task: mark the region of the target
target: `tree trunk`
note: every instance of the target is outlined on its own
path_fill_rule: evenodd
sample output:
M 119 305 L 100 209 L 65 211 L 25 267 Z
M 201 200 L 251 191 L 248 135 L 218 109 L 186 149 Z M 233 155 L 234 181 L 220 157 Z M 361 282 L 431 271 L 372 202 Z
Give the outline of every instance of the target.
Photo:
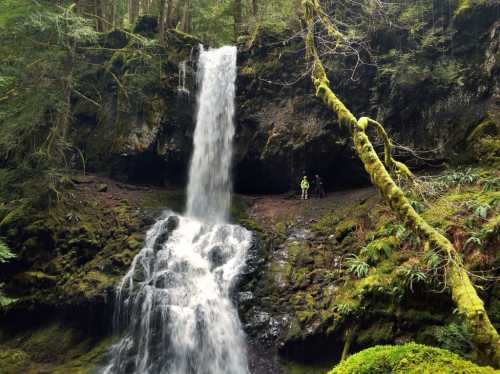
M 166 0 L 166 6 L 165 25 L 166 28 L 172 28 L 174 23 L 173 22 L 173 13 L 174 15 L 173 9 L 174 5 L 173 0 Z
M 451 291 L 452 297 L 457 306 L 459 312 L 464 316 L 474 342 L 489 363 L 496 367 L 500 367 L 500 338 L 495 328 L 491 323 L 482 301 L 479 297 L 462 262 L 461 257 L 450 241 L 427 223 L 414 209 L 402 191 L 396 184 L 375 151 L 366 133 L 366 128 L 370 125 L 375 126 L 378 132 L 384 139 L 386 151 L 385 162 L 388 167 L 392 166 L 405 174 L 409 173 L 405 166 L 392 160 L 390 153 L 390 142 L 382 126 L 369 118 L 363 117 L 358 120 L 353 115 L 331 90 L 326 73 L 315 48 L 314 31 L 314 23 L 318 15 L 328 32 L 338 43 L 342 43 L 344 37 L 335 27 L 321 8 L 318 0 L 303 0 L 304 11 L 307 25 L 306 48 L 307 57 L 311 58 L 313 62 L 312 80 L 316 90 L 316 94 L 337 116 L 340 124 L 349 126 L 352 131 L 356 151 L 372 181 L 382 194 L 392 209 L 402 220 L 408 228 L 414 231 L 434 248 L 438 249 L 448 257 L 447 271 L 447 281 Z
M 115 29 L 117 28 L 118 24 L 117 4 L 117 2 L 119 0 L 112 0 L 111 9 L 111 20 L 112 28 Z
M 166 18 L 166 11 L 167 1 L 165 0 L 160 0 L 159 3 L 159 8 L 160 6 L 159 13 L 159 19 L 158 23 L 159 33 L 159 39 L 160 45 L 165 45 L 165 38 Z
M 185 0 L 182 15 L 180 28 L 183 32 L 190 33 L 191 31 L 191 13 L 192 15 L 191 8 L 191 0 Z
M 129 16 L 129 22 L 132 29 L 133 29 L 138 17 L 139 13 L 139 7 L 140 5 L 139 0 L 129 0 L 128 4 Z
M 252 0 L 252 13 L 254 18 L 257 19 L 258 17 L 258 0 Z
M 241 35 L 242 17 L 242 5 L 241 0 L 234 0 L 233 7 L 234 28 L 234 40 L 237 41 L 239 36 Z
M 348 327 L 345 333 L 345 338 L 344 345 L 341 356 L 341 361 L 342 361 L 346 360 L 349 356 L 350 352 L 350 348 L 353 340 L 355 336 L 357 329 L 357 325 L 355 325 L 351 327 Z
M 96 30 L 99 32 L 103 31 L 102 12 L 102 6 L 101 1 L 103 0 L 94 0 L 94 9 L 93 13 L 95 14 L 96 18 Z

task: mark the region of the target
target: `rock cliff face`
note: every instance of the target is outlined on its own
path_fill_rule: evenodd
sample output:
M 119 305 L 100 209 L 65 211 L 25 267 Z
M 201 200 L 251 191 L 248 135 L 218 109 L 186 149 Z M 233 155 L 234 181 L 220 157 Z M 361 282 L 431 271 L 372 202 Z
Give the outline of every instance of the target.
M 85 157 L 87 170 L 107 174 L 117 179 L 150 183 L 158 185 L 184 185 L 191 152 L 195 95 L 194 63 L 185 63 L 186 87 L 182 87 L 179 78 L 179 71 L 183 61 L 194 61 L 199 41 L 193 37 L 172 31 L 168 35 L 168 48 L 162 47 L 150 39 L 137 41 L 125 34 L 117 31 L 104 36 L 104 45 L 114 50 L 99 50 L 94 53 L 87 52 L 87 58 L 95 63 L 95 69 L 87 71 L 81 82 L 81 90 L 85 97 L 79 96 L 74 97 L 74 115 L 73 140 Z M 96 105 L 87 98 L 97 97 L 102 104 Z
M 418 157 L 404 149 L 398 149 L 398 156 L 409 161 L 411 166 L 420 167 L 447 162 L 470 161 L 470 156 L 463 153 L 467 145 L 467 138 L 474 128 L 488 118 L 496 118 L 500 110 L 499 81 L 500 62 L 498 45 L 499 21 L 491 14 L 498 14 L 499 3 L 485 1 L 478 5 L 455 11 L 454 16 L 437 8 L 431 11 L 408 6 L 398 18 L 401 23 L 414 12 L 421 11 L 429 15 L 417 29 L 380 25 L 371 30 L 367 41 L 373 54 L 365 65 L 352 72 L 353 61 L 339 56 L 325 58 L 324 62 L 330 70 L 331 86 L 356 116 L 368 115 L 383 123 L 397 143 L 411 148 L 418 152 Z M 353 155 L 348 132 L 337 127 L 336 120 L 313 96 L 313 90 L 304 60 L 304 47 L 300 36 L 290 39 L 278 34 L 262 32 L 253 40 L 251 48 L 243 48 L 240 56 L 239 109 L 238 113 L 239 157 L 236 168 L 237 189 L 248 192 L 283 191 L 296 188 L 302 172 L 323 174 L 329 190 L 366 182 L 364 174 Z
M 405 147 L 398 150 L 398 156 L 408 160 L 411 166 L 418 167 L 475 159 L 498 160 L 498 155 L 486 155 L 484 149 L 465 153 L 472 130 L 486 120 L 498 121 L 500 93 L 499 76 L 500 64 L 498 38 L 500 23 L 492 15 L 498 12 L 498 2 L 485 1 L 468 8 L 455 9 L 454 17 L 436 8 L 434 17 L 425 17 L 417 28 L 380 25 L 371 30 L 367 41 L 374 57 L 352 75 L 352 61 L 339 57 L 326 62 L 334 89 L 356 115 L 369 115 L 384 123 L 396 142 L 418 152 L 417 157 Z M 154 47 L 147 60 L 141 52 L 142 47 L 123 34 L 113 33 L 107 36 L 109 47 L 126 49 L 90 55 L 100 66 L 89 73 L 82 89 L 89 97 L 96 88 L 106 100 L 101 108 L 79 97 L 75 98 L 75 139 L 87 158 L 89 169 L 132 181 L 184 186 L 190 155 L 196 103 L 195 61 L 198 41 L 185 35 L 172 32 L 167 47 Z M 352 151 L 348 131 L 337 126 L 336 119 L 315 99 L 304 59 L 303 44 L 300 35 L 290 38 L 288 34 L 262 30 L 251 41 L 239 46 L 239 61 L 235 174 L 237 191 L 248 193 L 283 192 L 296 189 L 302 172 L 322 175 L 329 190 L 367 184 L 367 179 Z M 179 63 L 186 61 L 186 83 L 190 96 L 179 90 Z M 415 12 L 429 12 L 408 6 L 399 17 L 401 24 Z

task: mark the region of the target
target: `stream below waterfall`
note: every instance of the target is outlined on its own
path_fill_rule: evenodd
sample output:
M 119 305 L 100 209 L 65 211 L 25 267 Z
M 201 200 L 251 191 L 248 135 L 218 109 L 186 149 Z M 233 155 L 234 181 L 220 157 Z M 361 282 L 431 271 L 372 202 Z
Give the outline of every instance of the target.
M 248 374 L 245 339 L 231 295 L 239 274 L 245 265 L 246 254 L 252 242 L 252 234 L 242 227 L 228 223 L 231 194 L 231 169 L 236 68 L 236 47 L 224 47 L 200 52 L 198 68 L 198 110 L 188 188 L 187 208 L 184 216 L 165 211 L 146 235 L 146 242 L 118 287 L 114 320 L 115 326 L 122 336 L 119 342 L 112 348 L 107 366 L 101 371 L 107 374 L 115 373 L 224 374 Z

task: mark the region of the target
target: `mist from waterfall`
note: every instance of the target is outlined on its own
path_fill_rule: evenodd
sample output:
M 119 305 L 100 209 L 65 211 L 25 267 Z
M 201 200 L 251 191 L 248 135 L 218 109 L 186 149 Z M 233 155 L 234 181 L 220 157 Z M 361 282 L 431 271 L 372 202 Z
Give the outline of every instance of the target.
M 114 323 L 122 338 L 111 350 L 109 360 L 102 373 L 163 374 L 248 374 L 248 368 L 244 335 L 231 296 L 237 278 L 245 264 L 246 253 L 252 242 L 252 234 L 241 226 L 227 224 L 231 195 L 231 168 L 236 67 L 236 47 L 224 47 L 200 52 L 198 73 L 199 87 L 197 120 L 194 138 L 194 150 L 190 168 L 186 214 L 183 216 L 166 211 L 147 233 L 144 247 L 134 259 L 132 265 L 118 287 Z

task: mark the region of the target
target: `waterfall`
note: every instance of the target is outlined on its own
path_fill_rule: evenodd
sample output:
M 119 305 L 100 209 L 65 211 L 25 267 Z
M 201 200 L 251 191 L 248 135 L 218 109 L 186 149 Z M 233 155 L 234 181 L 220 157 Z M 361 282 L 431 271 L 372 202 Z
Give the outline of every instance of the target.
M 178 95 L 184 95 L 189 96 L 191 92 L 187 89 L 186 84 L 187 66 L 187 62 L 189 62 L 185 60 L 181 62 L 180 61 L 178 68 L 178 74 L 179 78 L 177 91 L 178 90 Z
M 225 47 L 200 52 L 198 73 L 199 87 L 197 120 L 194 138 L 194 148 L 190 171 L 186 216 L 165 212 L 147 233 L 145 244 L 118 287 L 114 323 L 122 338 L 111 350 L 109 360 L 102 373 L 167 374 L 247 374 L 248 370 L 244 336 L 236 310 L 231 301 L 231 294 L 236 280 L 245 263 L 245 257 L 252 240 L 252 234 L 240 226 L 228 224 L 227 220 L 230 203 L 232 142 L 234 131 L 233 122 L 236 70 L 236 47 Z
M 198 82 L 201 82 L 201 89 L 199 93 L 197 120 L 194 136 L 194 148 L 189 177 L 188 191 L 187 214 L 201 219 L 206 218 L 216 222 L 223 222 L 227 219 L 230 203 L 230 193 L 231 185 L 230 181 L 232 153 L 232 142 L 234 134 L 233 122 L 236 72 L 236 47 L 224 47 L 216 50 L 202 51 L 199 58 L 198 77 Z

